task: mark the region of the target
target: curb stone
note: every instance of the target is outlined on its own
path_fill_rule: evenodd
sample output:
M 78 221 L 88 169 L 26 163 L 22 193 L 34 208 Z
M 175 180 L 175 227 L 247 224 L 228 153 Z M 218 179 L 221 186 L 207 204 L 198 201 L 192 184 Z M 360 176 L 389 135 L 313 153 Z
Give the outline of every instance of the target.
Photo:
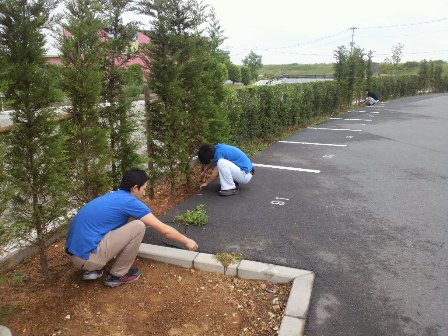
M 281 323 L 278 336 L 303 336 L 306 319 L 311 298 L 312 289 L 315 275 L 310 271 L 276 265 L 246 260 L 230 265 L 225 272 L 224 267 L 210 254 L 195 252 L 174 248 L 142 243 L 140 246 L 138 256 L 144 258 L 163 262 L 187 268 L 193 268 L 209 272 L 213 272 L 241 278 L 249 280 L 262 280 L 269 281 L 273 283 L 285 283 L 292 282 L 292 286 L 285 310 L 284 316 Z

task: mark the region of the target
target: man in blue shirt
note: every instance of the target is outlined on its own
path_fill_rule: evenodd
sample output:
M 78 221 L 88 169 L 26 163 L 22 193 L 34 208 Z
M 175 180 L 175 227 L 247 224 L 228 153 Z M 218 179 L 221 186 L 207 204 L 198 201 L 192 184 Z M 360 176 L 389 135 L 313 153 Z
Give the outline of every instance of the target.
M 146 191 L 148 176 L 142 169 L 132 169 L 124 174 L 119 190 L 111 192 L 94 199 L 83 206 L 71 222 L 66 239 L 66 251 L 69 255 L 72 262 L 76 267 L 83 270 L 83 280 L 93 280 L 102 276 L 102 270 L 109 260 L 117 257 L 105 281 L 106 286 L 113 287 L 137 280 L 141 273 L 137 268 L 131 269 L 144 235 L 146 226 L 149 226 L 167 238 L 183 244 L 188 250 L 196 250 L 198 246 L 195 241 L 185 236 L 170 226 L 163 223 L 152 214 L 150 208 L 141 201 Z
M 250 182 L 254 173 L 254 169 L 252 163 L 245 153 L 236 147 L 225 144 L 218 144 L 214 145 L 204 144 L 199 149 L 197 155 L 200 162 L 205 166 L 200 178 L 204 178 L 206 174 L 211 168 L 215 168 L 210 176 L 200 187 L 202 189 L 217 178 L 219 176 L 221 187 L 218 195 L 225 196 L 229 196 L 239 194 L 239 184 L 246 184 Z
M 366 91 L 366 99 L 365 101 L 367 106 L 372 106 L 376 104 L 379 100 L 379 99 L 378 95 L 374 92 L 367 90 Z

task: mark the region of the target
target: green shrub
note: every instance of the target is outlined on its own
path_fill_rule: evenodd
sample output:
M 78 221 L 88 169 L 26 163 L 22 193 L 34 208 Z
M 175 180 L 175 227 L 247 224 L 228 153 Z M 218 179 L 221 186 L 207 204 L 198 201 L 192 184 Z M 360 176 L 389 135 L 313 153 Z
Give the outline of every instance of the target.
M 205 210 L 204 209 L 204 204 L 200 204 L 196 206 L 194 210 L 187 210 L 186 213 L 179 215 L 175 216 L 174 220 L 179 223 L 186 225 L 189 225 L 202 226 L 208 223 L 208 216 Z

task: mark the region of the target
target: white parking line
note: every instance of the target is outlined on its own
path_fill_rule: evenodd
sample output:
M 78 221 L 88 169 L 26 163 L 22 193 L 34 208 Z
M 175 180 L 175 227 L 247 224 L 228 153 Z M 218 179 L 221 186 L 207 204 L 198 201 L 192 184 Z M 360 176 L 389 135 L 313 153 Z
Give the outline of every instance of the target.
M 349 118 L 345 119 L 339 118 L 328 118 L 331 120 L 338 120 L 353 121 L 371 121 L 373 120 L 365 119 L 361 119 Z
M 374 112 L 368 112 L 374 114 L 379 114 L 381 112 L 376 112 L 378 111 Z
M 326 146 L 339 147 L 345 147 L 348 145 L 344 144 L 332 144 L 314 143 L 304 142 L 286 141 L 278 141 L 281 143 L 301 144 L 306 145 Z
M 308 129 L 322 130 L 326 130 L 343 131 L 347 131 L 358 132 L 362 132 L 362 130 L 343 129 L 327 128 L 312 127 L 308 127 Z
M 307 169 L 301 168 L 290 167 L 282 166 L 268 165 L 253 163 L 253 166 L 257 167 L 270 168 L 284 170 L 299 171 L 303 172 L 316 173 L 320 173 L 320 170 Z

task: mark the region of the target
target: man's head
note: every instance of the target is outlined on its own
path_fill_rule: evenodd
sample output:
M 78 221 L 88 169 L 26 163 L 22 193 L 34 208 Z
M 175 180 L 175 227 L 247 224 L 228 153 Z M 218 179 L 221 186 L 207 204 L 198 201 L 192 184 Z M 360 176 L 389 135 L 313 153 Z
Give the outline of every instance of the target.
M 199 161 L 203 164 L 208 164 L 213 160 L 215 151 L 215 147 L 213 145 L 209 144 L 203 144 L 199 149 L 197 154 Z
M 149 177 L 145 171 L 137 168 L 132 168 L 125 173 L 122 179 L 120 184 L 119 189 L 127 191 L 132 194 L 136 194 L 140 199 L 144 195 L 146 188 L 147 181 L 149 180 Z

